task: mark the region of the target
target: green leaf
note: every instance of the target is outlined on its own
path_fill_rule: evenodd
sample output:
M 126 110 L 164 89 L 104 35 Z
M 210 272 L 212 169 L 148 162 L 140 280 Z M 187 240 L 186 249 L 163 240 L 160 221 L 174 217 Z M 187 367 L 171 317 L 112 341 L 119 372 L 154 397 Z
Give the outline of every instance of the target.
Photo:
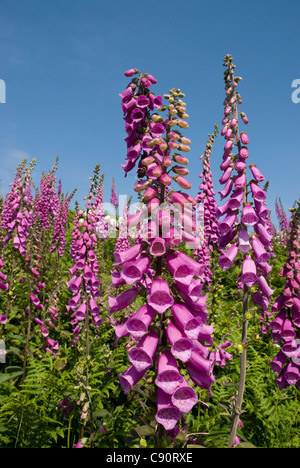
M 7 381 L 14 379 L 22 375 L 22 371 L 18 371 L 10 374 L 1 374 L 0 377 L 0 385 Z

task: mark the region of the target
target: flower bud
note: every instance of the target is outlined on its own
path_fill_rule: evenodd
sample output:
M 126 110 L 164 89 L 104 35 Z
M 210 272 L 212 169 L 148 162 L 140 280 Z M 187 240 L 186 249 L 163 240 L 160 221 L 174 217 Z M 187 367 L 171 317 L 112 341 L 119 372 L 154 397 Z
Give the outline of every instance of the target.
M 162 174 L 159 180 L 160 180 L 160 181 L 164 186 L 168 186 L 171 185 L 172 181 L 172 177 L 168 174 L 164 173 L 166 174 Z
M 178 164 L 184 165 L 188 165 L 189 163 L 189 162 L 188 158 L 185 157 L 179 154 L 175 154 L 174 153 L 173 158 Z
M 188 190 L 190 189 L 192 185 L 191 184 L 186 178 L 181 176 L 176 175 L 172 177 L 178 184 L 181 188 Z
M 189 174 L 189 169 L 188 169 L 184 167 L 178 166 L 174 166 L 172 169 L 176 174 L 184 176 Z

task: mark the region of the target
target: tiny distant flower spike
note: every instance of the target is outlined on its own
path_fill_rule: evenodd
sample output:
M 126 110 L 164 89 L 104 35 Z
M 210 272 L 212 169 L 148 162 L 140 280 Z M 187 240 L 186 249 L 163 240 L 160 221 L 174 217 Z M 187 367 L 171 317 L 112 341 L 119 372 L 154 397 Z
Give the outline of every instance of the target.
M 131 68 L 125 75 L 132 78 L 125 91 L 120 94 L 126 133 L 126 159 L 122 166 L 126 175 L 135 168 L 136 174 L 134 189 L 145 207 L 127 218 L 127 228 L 135 230 L 134 244 L 127 237 L 124 244 L 118 239 L 114 254 L 115 261 L 111 279 L 118 293 L 108 298 L 110 316 L 115 330 L 118 343 L 128 339 L 128 369 L 119 375 L 121 385 L 126 393 L 130 392 L 137 383 L 143 384 L 143 377 L 156 370 L 152 382 L 157 386 L 157 423 L 167 431 L 179 428 L 183 414 L 188 413 L 198 401 L 195 387 L 209 388 L 214 381 L 208 348 L 213 344 L 213 327 L 207 325 L 206 297 L 202 291 L 202 282 L 205 266 L 189 255 L 177 249 L 183 240 L 188 245 L 199 245 L 195 213 L 196 200 L 185 192 L 191 189 L 188 166 L 189 161 L 185 154 L 189 152 L 191 141 L 182 133 L 188 129 L 186 106 L 183 93 L 175 88 L 164 95 L 165 105 L 162 97 L 156 96 L 152 90 L 158 81 L 152 76 Z M 181 368 L 190 365 L 196 377 L 189 382 L 183 376 Z M 213 196 L 212 180 L 207 177 L 207 194 Z M 139 295 L 144 303 L 135 308 L 135 302 Z M 218 227 L 216 220 L 213 228 Z M 178 302 L 181 295 L 183 302 Z M 120 319 L 123 313 L 124 320 Z
M 212 147 L 215 139 L 218 133 L 218 126 L 215 124 L 215 129 L 213 134 L 209 136 L 204 153 L 201 157 L 203 165 L 203 171 L 199 174 L 202 181 L 200 185 L 200 191 L 196 198 L 198 205 L 197 211 L 198 219 L 202 227 L 201 236 L 201 245 L 194 252 L 194 254 L 200 264 L 204 266 L 203 277 L 203 284 L 210 285 L 212 281 L 211 261 L 212 262 L 211 256 L 220 234 L 220 230 L 218 225 L 217 208 L 217 204 L 215 199 L 215 195 L 210 162 Z M 230 188 L 227 183 L 226 190 Z
M 71 322 L 73 333 L 73 344 L 78 343 L 82 329 L 87 326 L 87 322 L 91 322 L 97 331 L 102 321 L 100 314 L 101 305 L 100 298 L 101 294 L 100 287 L 100 282 L 98 278 L 99 266 L 97 261 L 95 249 L 98 239 L 96 234 L 99 223 L 99 206 L 102 202 L 103 178 L 99 176 L 100 170 L 100 165 L 96 165 L 85 212 L 77 208 L 73 223 L 72 240 L 70 250 L 71 257 L 73 262 L 73 267 L 69 269 L 71 278 L 67 283 L 68 288 L 73 294 L 68 303 L 67 309 L 71 317 Z
M 279 199 L 279 202 L 276 198 L 275 205 L 275 209 L 277 217 L 279 224 L 279 230 L 276 234 L 280 236 L 282 245 L 286 245 L 288 235 L 290 231 L 290 223 L 288 219 L 287 215 L 284 209 L 281 199 Z
M 282 295 L 277 298 L 272 307 L 272 311 L 275 316 L 269 324 L 269 326 L 272 331 L 272 336 L 277 346 L 282 348 L 271 363 L 271 366 L 275 374 L 278 374 L 276 381 L 280 389 L 295 385 L 300 389 L 300 347 L 299 343 L 300 331 L 300 263 L 300 202 L 298 201 L 296 206 L 290 210 L 292 213 L 289 224 L 289 233 L 286 240 L 286 244 L 289 250 L 289 257 L 284 267 L 278 275 L 286 278 L 285 287 Z

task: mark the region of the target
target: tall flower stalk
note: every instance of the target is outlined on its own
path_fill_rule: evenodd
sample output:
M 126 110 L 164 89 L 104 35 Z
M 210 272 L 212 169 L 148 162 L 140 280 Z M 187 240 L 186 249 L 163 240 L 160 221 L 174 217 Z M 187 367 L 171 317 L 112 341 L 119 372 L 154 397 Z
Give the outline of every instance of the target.
M 274 342 L 282 348 L 271 363 L 272 368 L 275 374 L 279 374 L 276 380 L 280 390 L 291 385 L 297 385 L 300 389 L 300 348 L 299 344 L 300 332 L 300 245 L 299 241 L 300 237 L 300 202 L 298 201 L 298 206 L 293 208 L 290 223 L 290 232 L 287 241 L 287 245 L 289 249 L 289 257 L 284 267 L 279 274 L 281 277 L 285 277 L 286 281 L 283 293 L 277 298 L 272 307 L 272 312 L 276 314 L 270 325 Z
M 226 69 L 224 73 L 226 97 L 224 103 L 224 117 L 222 121 L 223 127 L 221 134 L 226 140 L 221 168 L 224 172 L 219 181 L 225 187 L 220 193 L 222 200 L 231 197 L 218 209 L 220 237 L 218 243 L 221 253 L 219 264 L 225 272 L 240 258 L 242 264 L 242 269 L 238 284 L 243 290 L 243 316 L 240 363 L 240 378 L 236 402 L 232 411 L 232 420 L 228 446 L 233 447 L 235 442 L 242 406 L 246 381 L 247 358 L 249 307 L 250 298 L 266 314 L 273 291 L 269 287 L 267 281 L 268 274 L 271 269 L 267 262 L 270 257 L 270 249 L 272 237 L 268 231 L 268 217 L 269 211 L 266 206 L 266 192 L 260 188 L 259 183 L 264 181 L 264 177 L 255 164 L 247 165 L 249 137 L 245 131 L 241 131 L 241 124 L 248 125 L 248 119 L 245 113 L 238 110 L 238 105 L 242 104 L 242 99 L 236 88 L 242 79 L 234 74 L 235 67 L 231 55 L 226 55 L 224 59 L 224 65 Z M 247 167 L 251 174 L 250 179 L 247 180 Z
M 128 227 L 140 226 L 142 235 L 139 242 L 122 251 L 115 251 L 115 268 L 119 270 L 120 277 L 128 287 L 116 297 L 109 297 L 110 314 L 126 310 L 140 295 L 145 303 L 125 321 L 118 325 L 118 337 L 130 336 L 138 343 L 128 352 L 129 368 L 120 375 L 120 383 L 127 393 L 139 382 L 150 368 L 155 368 L 155 379 L 157 412 L 155 418 L 157 423 L 156 444 L 160 444 L 165 431 L 174 431 L 184 414 L 189 412 L 198 400 L 195 387 L 209 389 L 214 381 L 212 363 L 208 360 L 209 351 L 208 346 L 212 344 L 213 326 L 207 326 L 206 296 L 202 293 L 201 273 L 203 269 L 199 263 L 186 254 L 179 251 L 178 246 L 183 241 L 189 245 L 197 245 L 196 227 L 193 215 L 194 198 L 180 189 L 188 190 L 192 187 L 186 176 L 189 172 L 187 166 L 189 161 L 184 154 L 190 151 L 190 140 L 182 134 L 182 130 L 188 128 L 186 106 L 183 100 L 184 94 L 178 89 L 173 89 L 163 97 L 169 102 L 163 106 L 161 98 L 148 89 L 157 81 L 152 75 L 140 73 L 136 68 L 126 72 L 126 76 L 136 76 L 121 95 L 127 134 L 127 161 L 123 167 L 127 175 L 137 164 L 137 181 L 134 188 L 140 195 L 146 207 L 128 218 Z M 159 112 L 166 112 L 168 116 L 164 117 Z M 183 376 L 188 374 L 190 382 Z

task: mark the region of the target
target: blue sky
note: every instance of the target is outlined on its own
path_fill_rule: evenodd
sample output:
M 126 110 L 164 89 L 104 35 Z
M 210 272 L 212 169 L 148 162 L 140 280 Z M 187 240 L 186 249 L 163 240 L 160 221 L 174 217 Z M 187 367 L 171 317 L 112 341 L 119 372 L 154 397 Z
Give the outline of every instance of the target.
M 99 162 L 105 175 L 105 197 L 109 200 L 112 177 L 115 177 L 117 194 L 131 194 L 135 179 L 130 175 L 125 179 L 121 166 L 126 156 L 124 123 L 119 95 L 129 83 L 123 72 L 132 66 L 154 75 L 159 81 L 152 90 L 161 95 L 176 86 L 185 92 L 190 126 L 185 135 L 192 139 L 190 158 L 190 178 L 194 195 L 198 192 L 200 165 L 199 158 L 206 144 L 207 134 L 213 131 L 215 122 L 220 125 L 223 115 L 224 86 L 222 61 L 226 53 L 233 55 L 238 74 L 244 78 L 239 88 L 244 101 L 241 110 L 245 111 L 250 121 L 248 126 L 250 162 L 256 163 L 269 181 L 268 204 L 274 213 L 274 199 L 280 196 L 287 211 L 299 196 L 300 105 L 292 102 L 292 81 L 300 78 L 299 0 L 259 0 L 233 2 L 192 0 L 162 0 L 158 2 L 130 2 L 123 0 L 42 0 L 0 0 L 0 79 L 5 81 L 7 89 L 6 104 L 0 104 L 0 177 L 2 181 L 2 195 L 8 190 L 8 183 L 12 181 L 16 165 L 24 158 L 37 158 L 36 180 L 51 168 L 58 154 L 60 158 L 58 176 L 62 178 L 63 190 L 70 192 L 77 186 L 76 198 L 81 203 L 88 191 L 89 179 L 95 166 Z M 212 167 L 215 186 L 219 191 L 220 165 L 225 141 L 219 135 L 213 148 Z

